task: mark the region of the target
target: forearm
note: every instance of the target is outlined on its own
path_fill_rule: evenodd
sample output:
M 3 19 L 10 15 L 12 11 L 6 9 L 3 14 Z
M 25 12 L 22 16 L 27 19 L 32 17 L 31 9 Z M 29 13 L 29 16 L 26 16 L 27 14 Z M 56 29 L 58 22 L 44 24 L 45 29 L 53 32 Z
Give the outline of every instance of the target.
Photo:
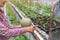
M 20 35 L 25 32 L 26 32 L 26 28 L 16 28 L 12 27 L 14 28 L 6 28 L 2 30 L 1 28 L 0 33 L 0 35 L 10 37 L 11 36 L 15 36 Z

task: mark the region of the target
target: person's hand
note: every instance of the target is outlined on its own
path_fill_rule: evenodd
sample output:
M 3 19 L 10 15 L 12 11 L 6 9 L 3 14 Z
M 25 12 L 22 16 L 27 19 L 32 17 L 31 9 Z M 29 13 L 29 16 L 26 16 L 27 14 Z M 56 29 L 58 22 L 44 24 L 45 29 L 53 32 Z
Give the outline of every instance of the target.
M 32 26 L 26 27 L 26 28 L 28 32 L 33 32 L 36 28 L 38 25 L 34 25 L 36 26 Z

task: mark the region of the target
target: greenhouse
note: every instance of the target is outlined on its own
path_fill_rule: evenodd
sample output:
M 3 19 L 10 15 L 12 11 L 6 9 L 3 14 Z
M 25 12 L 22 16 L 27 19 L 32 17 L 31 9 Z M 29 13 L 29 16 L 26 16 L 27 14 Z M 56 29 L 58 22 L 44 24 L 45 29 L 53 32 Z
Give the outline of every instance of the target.
M 28 32 L 25 32 L 20 34 L 18 33 L 19 35 L 16 34 L 16 33 L 14 33 L 14 30 L 11 30 L 13 32 L 13 35 L 16 34 L 15 36 L 11 36 L 11 37 L 9 37 L 9 40 L 60 40 L 60 0 L 7 0 L 6 3 L 4 4 L 4 8 L 2 8 L 4 10 L 4 13 L 7 18 L 8 21 L 8 23 L 10 25 L 10 27 L 13 27 L 13 28 L 17 29 L 17 28 L 14 27 L 14 26 L 16 26 L 16 25 L 20 25 L 18 29 L 20 28 L 20 26 L 21 26 L 21 28 L 25 28 L 26 27 L 27 28 L 27 27 L 33 26 L 31 28 L 33 27 L 34 28 L 34 30 L 31 29 L 30 31 L 33 31 L 33 32 L 29 32 L 29 31 Z M 8 31 L 10 34 L 9 35 L 11 35 L 12 33 L 11 33 Z M 0 31 L 1 34 L 0 35 L 2 34 L 2 31 Z M 3 32 L 3 36 L 5 31 Z M 36 27 L 35 25 L 37 25 Z M 7 32 L 5 34 L 8 35 L 6 34 Z M 0 18 L 0 19 L 2 19 Z M 21 32 L 22 32 L 23 30 Z M 1 4 L 1 3 L 0 3 Z M 0 13 L 1 14 L 1 13 Z M 3 18 L 3 17 L 2 18 Z M 0 20 L 1 21 L 1 20 Z M 0 24 L 1 25 L 1 24 Z M 1 28 L 0 28 L 1 29 Z M 29 30 L 29 29 L 28 29 Z M 17 31 L 17 30 L 16 30 Z M 19 31 L 18 31 L 19 32 Z M 8 36 L 7 36 L 8 37 Z M 1 40 L 2 40 L 2 39 Z M 4 40 L 4 39 L 3 40 Z

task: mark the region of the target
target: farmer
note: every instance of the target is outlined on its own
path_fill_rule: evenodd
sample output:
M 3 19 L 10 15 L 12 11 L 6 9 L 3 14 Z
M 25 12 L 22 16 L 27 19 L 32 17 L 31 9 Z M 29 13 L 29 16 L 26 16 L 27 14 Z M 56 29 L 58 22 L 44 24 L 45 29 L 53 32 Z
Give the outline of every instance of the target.
M 11 27 L 8 23 L 8 21 L 5 15 L 4 14 L 3 10 L 1 9 L 4 5 L 6 1 L 7 0 L 0 0 L 0 40 L 9 40 L 10 37 L 20 35 L 25 32 L 33 32 L 35 28 L 32 26 L 25 27 L 21 27 L 19 24 L 19 26 Z

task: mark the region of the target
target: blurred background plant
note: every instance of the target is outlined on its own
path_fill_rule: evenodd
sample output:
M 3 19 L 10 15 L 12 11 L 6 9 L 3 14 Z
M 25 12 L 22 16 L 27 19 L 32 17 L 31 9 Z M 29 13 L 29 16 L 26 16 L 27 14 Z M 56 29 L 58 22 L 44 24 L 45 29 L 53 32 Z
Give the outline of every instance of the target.
M 51 5 L 48 5 L 48 4 L 44 5 L 39 3 L 37 4 L 37 2 L 31 2 L 27 0 L 10 0 L 15 6 L 18 7 L 22 12 L 24 12 L 26 16 L 30 18 L 32 17 L 34 21 L 33 22 L 36 23 L 36 17 L 38 13 L 38 24 L 43 27 L 45 30 L 48 30 L 49 29 L 49 21 L 50 21 L 50 17 L 51 15 L 50 14 L 51 13 Z M 10 22 L 11 25 L 19 25 L 20 24 L 19 20 L 17 18 L 18 15 L 15 12 L 13 12 L 13 10 L 10 8 L 10 5 L 9 5 L 6 3 L 6 11 L 7 11 L 7 14 L 10 21 Z M 15 40 L 15 38 L 18 38 L 16 40 L 23 40 L 23 39 L 20 39 L 26 37 L 22 35 L 21 36 L 13 37 L 11 38 L 11 40 Z M 54 16 L 53 16 L 52 28 L 55 28 L 57 25 L 56 21 L 54 20 Z M 24 39 L 24 40 L 28 40 L 28 38 Z M 20 37 L 22 37 L 20 38 Z

